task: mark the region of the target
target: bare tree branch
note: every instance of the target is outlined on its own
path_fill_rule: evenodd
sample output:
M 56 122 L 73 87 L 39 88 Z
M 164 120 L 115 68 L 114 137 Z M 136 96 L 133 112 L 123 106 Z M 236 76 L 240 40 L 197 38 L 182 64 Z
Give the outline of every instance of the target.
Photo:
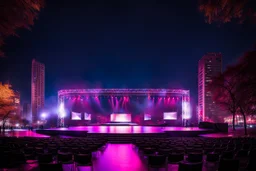
M 34 20 L 37 19 L 38 15 L 40 11 L 44 6 L 44 0 L 3 0 L 0 3 L 0 49 L 3 44 L 4 44 L 4 40 L 6 37 L 13 36 L 13 35 L 17 36 L 16 32 L 17 30 L 22 28 L 29 29 L 34 25 Z M 5 54 L 0 50 L 0 56 L 2 56 Z

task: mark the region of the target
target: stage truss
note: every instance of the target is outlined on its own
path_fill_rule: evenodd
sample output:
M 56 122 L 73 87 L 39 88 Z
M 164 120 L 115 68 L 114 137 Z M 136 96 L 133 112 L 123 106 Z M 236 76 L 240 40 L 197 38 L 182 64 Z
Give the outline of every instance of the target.
M 62 90 L 58 90 L 58 102 L 59 106 L 63 103 L 64 103 L 65 98 L 80 96 L 153 96 L 166 97 L 177 96 L 182 98 L 182 120 L 185 121 L 190 114 L 190 110 L 187 109 L 190 104 L 190 92 L 189 90 L 177 89 L 66 89 Z M 58 125 L 62 127 L 65 126 L 64 121 L 63 115 L 59 113 L 58 116 Z

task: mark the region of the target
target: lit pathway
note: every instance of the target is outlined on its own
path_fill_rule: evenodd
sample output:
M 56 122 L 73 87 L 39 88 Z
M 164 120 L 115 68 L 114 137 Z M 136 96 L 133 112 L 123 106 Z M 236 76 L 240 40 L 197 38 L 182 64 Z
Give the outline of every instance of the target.
M 108 144 L 107 147 L 103 153 L 95 160 L 94 165 L 94 171 L 142 171 L 146 170 L 145 166 L 139 156 L 137 152 L 133 149 L 133 145 L 131 144 Z

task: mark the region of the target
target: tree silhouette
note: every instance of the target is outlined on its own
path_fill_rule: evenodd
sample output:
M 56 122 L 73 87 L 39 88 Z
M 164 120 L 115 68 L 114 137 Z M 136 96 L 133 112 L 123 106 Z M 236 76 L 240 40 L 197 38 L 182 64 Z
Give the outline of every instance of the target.
M 4 0 L 0 1 L 0 48 L 1 48 L 4 43 L 4 39 L 9 36 L 13 36 L 11 35 L 17 36 L 16 31 L 21 28 L 30 29 L 33 24 L 34 24 L 34 20 L 38 17 L 38 13 L 40 12 L 40 9 L 44 7 L 44 0 Z M 4 56 L 4 53 L 0 50 L 0 56 Z
M 256 5 L 255 0 L 200 0 L 199 3 L 199 9 L 204 15 L 207 23 L 218 23 L 218 24 L 231 22 L 232 21 L 237 21 L 240 23 L 242 23 L 247 20 L 250 20 L 254 22 L 256 21 Z
M 242 114 L 244 121 L 245 136 L 246 134 L 247 136 L 247 129 L 246 116 L 256 114 L 256 88 L 255 90 L 256 84 L 256 70 L 255 66 L 256 60 L 256 50 L 254 50 L 249 52 L 245 53 L 245 55 L 241 57 L 237 65 L 239 69 L 238 80 L 237 87 L 239 91 L 238 91 L 237 95 L 239 99 L 238 106 L 239 104 L 239 110 L 240 114 Z
M 239 59 L 238 66 L 240 69 L 240 78 L 239 78 L 241 81 L 239 85 L 241 90 L 242 89 L 243 89 L 247 91 L 246 93 L 252 95 L 250 96 L 255 97 L 256 95 L 256 88 L 255 90 L 256 84 L 256 70 L 255 66 L 256 62 L 256 50 L 253 50 L 246 53 Z
M 244 122 L 244 127 L 245 135 L 247 135 L 247 126 L 246 119 L 248 115 L 256 114 L 256 89 L 255 91 L 256 83 L 256 70 L 255 66 L 256 60 L 256 50 L 253 50 L 244 54 L 235 65 L 227 68 L 225 72 L 213 79 L 210 85 L 211 92 L 213 93 L 213 99 L 218 105 L 227 110 L 231 112 L 233 116 L 233 129 L 234 127 L 234 120 L 236 114 L 242 114 Z
M 212 94 L 213 100 L 216 104 L 226 111 L 230 112 L 232 114 L 233 118 L 232 122 L 233 128 L 234 131 L 235 129 L 235 115 L 237 114 L 238 108 L 238 100 L 236 96 L 237 94 L 237 86 L 236 67 L 228 67 L 226 71 L 215 77 L 214 77 L 212 81 L 209 85 L 209 90 L 210 90 Z

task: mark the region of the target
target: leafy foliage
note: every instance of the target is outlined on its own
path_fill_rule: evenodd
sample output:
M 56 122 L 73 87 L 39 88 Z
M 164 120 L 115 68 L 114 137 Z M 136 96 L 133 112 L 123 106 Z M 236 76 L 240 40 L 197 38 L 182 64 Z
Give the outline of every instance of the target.
M 199 10 L 204 14 L 207 23 L 226 23 L 230 22 L 234 20 L 239 21 L 237 22 L 242 23 L 246 20 L 250 20 L 255 21 L 256 17 L 256 5 L 254 1 L 255 0 L 200 0 Z
M 10 86 L 11 85 L 5 84 L 0 83 L 0 118 L 3 123 L 3 126 L 8 119 L 12 117 L 12 114 L 15 109 L 15 107 L 13 101 L 14 93 Z
M 44 7 L 44 0 L 4 0 L 0 1 L 0 48 L 4 43 L 4 39 L 9 36 L 13 35 L 17 36 L 16 31 L 21 28 L 30 29 L 33 24 L 34 24 L 34 20 L 37 18 L 41 8 Z M 1 56 L 5 55 L 4 54 L 0 49 L 0 56 Z

